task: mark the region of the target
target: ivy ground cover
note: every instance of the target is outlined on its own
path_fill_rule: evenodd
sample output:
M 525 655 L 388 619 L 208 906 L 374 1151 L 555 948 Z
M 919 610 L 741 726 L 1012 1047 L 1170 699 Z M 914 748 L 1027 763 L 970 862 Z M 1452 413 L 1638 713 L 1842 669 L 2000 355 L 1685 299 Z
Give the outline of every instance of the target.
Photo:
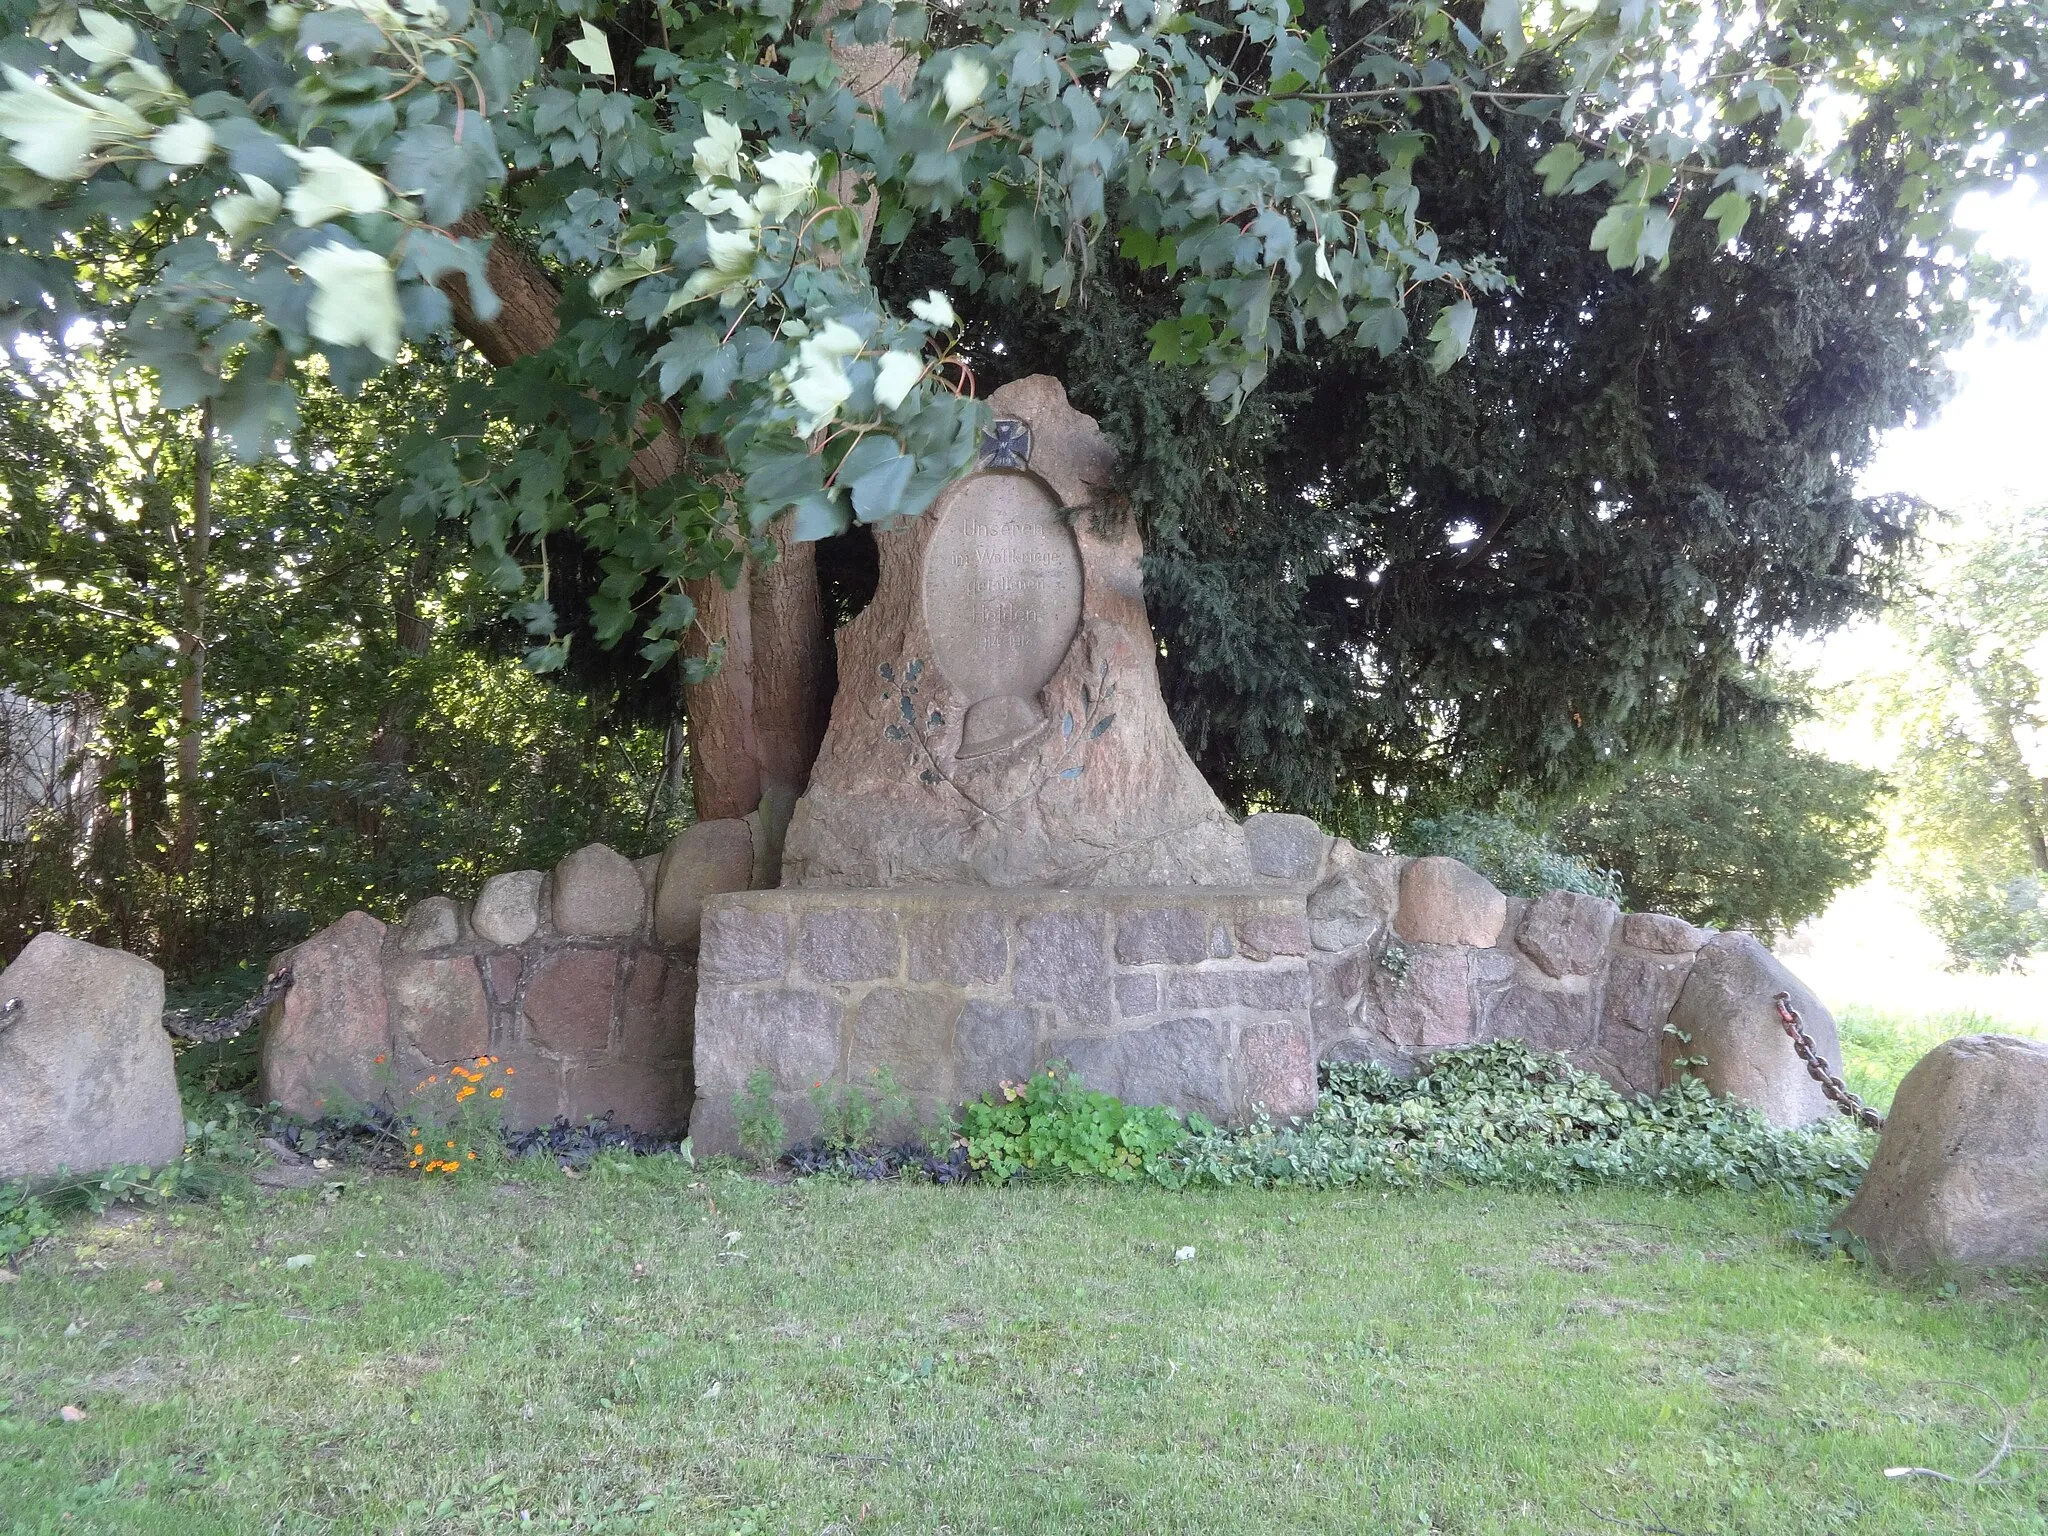
M 1893 1283 L 1843 1259 L 1819 1260 L 1791 1235 L 1804 1213 L 1761 1196 L 1158 1190 L 1069 1183 L 956 1189 L 811 1180 L 784 1185 L 659 1157 L 602 1159 L 573 1182 L 550 1164 L 429 1184 L 336 1171 L 341 1186 L 76 1221 L 0 1288 L 0 1528 L 12 1532 L 989 1532 L 2036 1532 L 2048 1493 L 2039 1455 L 2009 1456 L 2003 1482 L 1970 1487 L 1884 1475 L 1902 1464 L 1968 1474 L 1989 1459 L 2003 1405 L 2026 1400 L 2043 1366 L 2044 1292 L 2018 1284 Z

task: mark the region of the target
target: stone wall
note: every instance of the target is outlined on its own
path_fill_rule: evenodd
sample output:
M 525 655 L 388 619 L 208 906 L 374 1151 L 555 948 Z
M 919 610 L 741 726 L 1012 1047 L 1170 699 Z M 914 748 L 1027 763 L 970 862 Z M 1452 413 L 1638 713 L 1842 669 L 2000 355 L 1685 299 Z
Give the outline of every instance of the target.
M 677 837 L 663 854 L 632 862 L 600 843 L 572 852 L 553 872 L 511 871 L 488 880 L 471 904 L 436 895 L 416 904 L 396 926 L 355 911 L 272 962 L 292 967 L 292 984 L 263 1022 L 260 1092 L 295 1113 L 317 1118 L 353 1103 L 393 1102 L 429 1075 L 488 1053 L 513 1070 L 503 1107 L 507 1124 L 520 1129 L 565 1116 L 574 1124 L 602 1115 L 640 1132 L 682 1135 L 694 1091 L 691 1062 L 697 943 L 703 898 L 709 892 L 745 886 L 760 874 L 749 822 L 700 823 Z
M 705 904 L 694 1056 L 699 1097 L 690 1122 L 698 1150 L 723 1153 L 737 1146 L 732 1099 L 758 1067 L 772 1073 L 777 1108 L 794 1140 L 816 1131 L 808 1089 L 827 1078 L 863 1084 L 882 1066 L 928 1111 L 958 1104 L 1060 1058 L 1086 1082 L 1131 1102 L 1162 1104 L 1239 1125 L 1261 1108 L 1281 1119 L 1313 1108 L 1316 1061 L 1373 1059 L 1407 1073 L 1438 1049 L 1509 1037 L 1558 1051 L 1629 1092 L 1657 1092 L 1676 1071 L 1664 1027 L 1704 945 L 1732 942 L 1669 916 L 1621 913 L 1612 901 L 1565 892 L 1513 900 L 1456 860 L 1368 855 L 1297 816 L 1258 815 L 1243 824 L 1259 884 L 1245 887 L 788 889 L 724 895 Z M 1768 1056 L 1769 1066 L 1798 1065 L 1787 1050 Z
M 790 1136 L 814 1134 L 811 1085 L 829 1078 L 864 1084 L 885 1065 L 925 1113 L 954 1106 L 1060 1058 L 1088 1083 L 1132 1102 L 1164 1104 L 1227 1124 L 1310 1112 L 1317 1060 L 1370 1059 L 1410 1072 L 1438 1049 L 1510 1037 L 1561 1053 L 1629 1092 L 1653 1093 L 1687 1070 L 1789 1124 L 1825 1112 L 1778 1032 L 1769 995 L 1786 988 L 1831 1059 L 1840 1055 L 1825 1009 L 1746 934 L 1716 935 L 1669 916 L 1620 913 L 1611 901 L 1565 892 L 1514 900 L 1456 860 L 1368 855 L 1298 816 L 1256 815 L 1242 825 L 1255 885 L 1070 888 L 941 887 L 748 889 L 774 877 L 774 848 L 749 821 L 704 822 L 637 865 L 599 844 L 575 852 L 552 872 L 514 871 L 487 882 L 472 904 L 434 896 L 391 927 L 354 912 L 289 953 L 294 983 L 264 1022 L 262 1092 L 309 1117 L 399 1093 L 448 1064 L 491 1053 L 516 1072 L 506 1117 L 513 1127 L 603 1115 L 642 1132 L 694 1135 L 705 1153 L 736 1147 L 733 1100 L 755 1068 L 768 1067 Z M 1682 1017 L 1687 1041 L 1665 1031 Z
M 954 1107 L 1054 1059 L 1065 1059 L 1091 1084 L 1135 1103 L 1166 1104 L 1224 1123 L 1241 1123 L 1260 1107 L 1281 1118 L 1310 1112 L 1316 1093 L 1310 1024 L 1309 924 L 1302 892 L 1277 888 L 1006 890 L 985 886 L 886 890 L 784 889 L 719 896 L 706 904 L 694 1050 L 699 1096 L 691 1124 L 694 1146 L 707 1154 L 738 1149 L 732 1099 L 757 1067 L 774 1074 L 776 1105 L 792 1138 L 807 1139 L 818 1127 L 807 1090 L 827 1078 L 866 1084 L 884 1066 L 925 1113 Z
M 1709 933 L 1668 915 L 1622 914 L 1612 901 L 1554 890 L 1532 901 L 1506 897 L 1481 876 L 1451 858 L 1407 859 L 1366 854 L 1297 816 L 1251 817 L 1245 825 L 1262 878 L 1304 889 L 1311 930 L 1312 1023 L 1318 1060 L 1376 1060 L 1406 1072 L 1436 1049 L 1512 1037 L 1564 1054 L 1628 1092 L 1656 1092 L 1663 1083 L 1664 1026 Z

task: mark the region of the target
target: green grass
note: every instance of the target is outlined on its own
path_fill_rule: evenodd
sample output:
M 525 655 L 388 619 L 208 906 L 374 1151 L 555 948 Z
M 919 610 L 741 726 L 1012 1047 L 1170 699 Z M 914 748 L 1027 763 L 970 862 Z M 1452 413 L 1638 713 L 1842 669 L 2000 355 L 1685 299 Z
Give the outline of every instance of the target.
M 1949 1039 L 1974 1033 L 2011 1033 L 2034 1036 L 2036 1029 L 1984 1014 L 1965 1010 L 1932 1014 L 1905 1013 L 1859 1004 L 1844 1008 L 1836 1020 L 1846 1061 L 1842 1074 L 1850 1089 L 1878 1110 L 1887 1110 L 1899 1082 L 1927 1051 Z
M 331 1202 L 312 1192 L 146 1213 L 121 1225 L 77 1223 L 0 1290 L 0 1532 L 340 1532 L 1290 1532 L 2039 1532 L 2048 1498 L 2040 1455 L 2012 1457 L 2006 1484 L 1965 1489 L 1882 1474 L 1900 1463 L 1967 1472 L 1987 1460 L 1988 1394 L 2018 1404 L 2043 1368 L 2048 1293 L 2029 1287 L 1892 1282 L 1843 1260 L 1821 1262 L 1787 1235 L 1796 1214 L 1766 1201 L 1589 1193 L 1561 1199 L 1481 1191 L 1181 1194 L 1066 1184 L 1006 1189 L 768 1183 L 667 1158 L 601 1163 L 577 1183 L 546 1167 L 434 1185 L 354 1174 Z

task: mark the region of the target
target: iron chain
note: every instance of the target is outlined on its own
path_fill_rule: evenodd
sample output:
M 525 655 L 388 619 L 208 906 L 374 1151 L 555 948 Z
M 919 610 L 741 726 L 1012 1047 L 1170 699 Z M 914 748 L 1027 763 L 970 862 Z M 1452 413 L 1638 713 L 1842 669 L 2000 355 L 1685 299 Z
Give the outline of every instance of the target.
M 1844 1114 L 1856 1119 L 1867 1128 L 1881 1131 L 1886 1123 L 1883 1115 L 1865 1105 L 1831 1069 L 1825 1057 L 1818 1052 L 1797 1011 L 1790 1006 L 1790 992 L 1782 991 L 1773 996 L 1781 1024 L 1792 1043 L 1795 1052 L 1805 1064 L 1809 1076 L 1819 1084 L 1825 1096 Z

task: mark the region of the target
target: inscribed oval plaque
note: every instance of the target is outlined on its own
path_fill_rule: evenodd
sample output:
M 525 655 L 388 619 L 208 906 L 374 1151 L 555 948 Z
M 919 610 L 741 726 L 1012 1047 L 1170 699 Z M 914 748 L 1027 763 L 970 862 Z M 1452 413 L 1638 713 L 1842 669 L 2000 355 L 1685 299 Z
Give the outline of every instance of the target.
M 970 479 L 953 498 L 926 549 L 923 582 L 924 613 L 936 664 L 969 701 L 958 756 L 971 757 L 1008 748 L 1034 733 L 1045 718 L 1034 698 L 1060 667 L 1080 625 L 1084 580 L 1078 548 L 1056 500 L 1037 478 L 1022 473 L 985 472 Z

